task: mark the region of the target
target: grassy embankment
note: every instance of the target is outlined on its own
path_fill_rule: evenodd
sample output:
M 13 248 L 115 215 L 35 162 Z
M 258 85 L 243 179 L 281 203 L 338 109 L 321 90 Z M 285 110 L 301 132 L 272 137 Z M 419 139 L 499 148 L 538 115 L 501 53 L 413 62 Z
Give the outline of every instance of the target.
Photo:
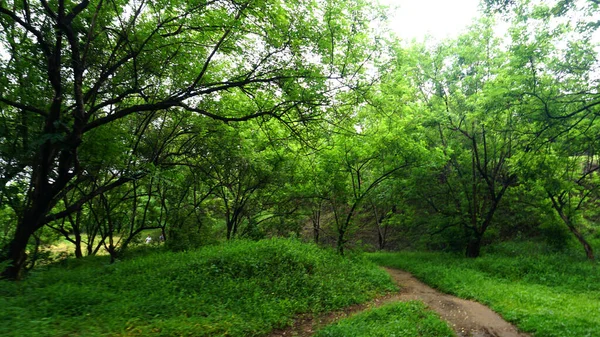
M 396 289 L 388 275 L 373 264 L 361 258 L 343 258 L 330 251 L 296 241 L 276 239 L 257 242 L 240 241 L 183 253 L 159 251 L 109 265 L 105 257 L 92 257 L 78 261 L 71 259 L 57 265 L 32 273 L 25 281 L 14 283 L 0 280 L 0 336 L 241 336 L 264 335 L 273 329 L 283 327 L 291 322 L 296 313 L 322 312 L 365 301 L 377 295 Z
M 438 316 L 427 310 L 422 302 L 412 301 L 410 302 L 402 302 L 390 304 L 363 312 L 323 328 L 316 333 L 314 337 L 386 337 L 395 336 L 414 337 L 450 337 L 455 336 L 454 332 L 450 329 L 446 323 L 441 321 Z
M 372 260 L 382 265 L 404 269 L 411 272 L 421 280 L 445 292 L 469 299 L 474 299 L 489 306 L 508 320 L 515 323 L 521 330 L 533 333 L 537 337 L 585 337 L 600 336 L 600 272 L 597 264 L 587 261 L 579 254 L 547 253 L 532 244 L 518 244 L 513 243 L 499 246 L 477 259 L 466 259 L 457 255 L 434 253 L 375 253 L 369 255 Z

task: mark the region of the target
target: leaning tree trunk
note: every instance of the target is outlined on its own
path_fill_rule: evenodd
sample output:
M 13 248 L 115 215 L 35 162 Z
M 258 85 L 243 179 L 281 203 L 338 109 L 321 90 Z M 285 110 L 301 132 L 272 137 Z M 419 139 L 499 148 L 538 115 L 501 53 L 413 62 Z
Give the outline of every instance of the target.
M 594 260 L 594 255 L 593 250 L 591 246 L 585 239 L 581 233 L 574 227 L 568 227 L 571 231 L 576 237 L 580 243 L 581 243 L 585 250 L 587 259 L 592 260 Z
M 575 226 L 572 222 L 570 218 L 561 211 L 559 211 L 559 214 L 564 223 L 566 224 L 569 230 L 577 239 L 583 247 L 585 251 L 587 259 L 594 260 L 594 255 L 593 250 L 591 246 L 584 237 L 581 233 Z
M 564 211 L 565 204 L 559 200 L 552 194 L 549 191 L 548 194 L 552 203 L 553 207 L 557 212 L 561 219 L 565 224 L 568 228 L 571 233 L 575 236 L 583 247 L 585 251 L 586 255 L 589 260 L 594 260 L 593 250 L 591 246 L 579 231 L 576 227 L 572 220 L 572 217 L 568 215 L 568 213 Z
M 36 220 L 34 214 L 26 215 L 16 228 L 14 236 L 6 248 L 6 253 L 3 260 L 10 261 L 10 265 L 2 272 L 1 277 L 13 280 L 17 280 L 21 278 L 24 271 L 27 259 L 26 249 L 30 238 L 37 228 Z

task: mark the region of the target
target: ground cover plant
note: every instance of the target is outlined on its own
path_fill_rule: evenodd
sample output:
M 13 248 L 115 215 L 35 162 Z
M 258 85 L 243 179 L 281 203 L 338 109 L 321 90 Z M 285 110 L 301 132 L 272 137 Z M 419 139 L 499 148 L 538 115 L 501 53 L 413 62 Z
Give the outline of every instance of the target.
M 22 282 L 0 281 L 0 335 L 5 336 L 239 336 L 265 335 L 274 328 L 280 328 L 291 322 L 295 313 L 325 311 L 364 301 L 395 288 L 389 276 L 370 262 L 360 258 L 345 258 L 311 244 L 305 244 L 295 240 L 273 239 L 256 242 L 236 241 L 195 251 L 177 253 L 160 251 L 108 265 L 106 258 L 70 260 L 62 265 L 35 272 Z
M 400 302 L 386 305 L 382 307 L 372 309 L 342 320 L 334 324 L 325 327 L 316 333 L 315 337 L 388 337 L 392 336 L 413 337 L 450 337 L 455 335 L 451 329 L 433 313 L 427 310 L 422 302 L 414 301 L 409 302 Z
M 382 265 L 404 269 L 411 272 L 417 277 L 430 285 L 463 298 L 474 299 L 489 306 L 507 320 L 516 324 L 521 330 L 532 333 L 537 337 L 565 337 L 600 336 L 600 273 L 597 264 L 585 260 L 583 256 L 564 253 L 549 253 L 535 247 L 532 243 L 511 243 L 497 246 L 478 259 L 467 259 L 460 256 L 444 253 L 407 252 L 397 253 L 379 253 L 369 254 L 372 260 Z

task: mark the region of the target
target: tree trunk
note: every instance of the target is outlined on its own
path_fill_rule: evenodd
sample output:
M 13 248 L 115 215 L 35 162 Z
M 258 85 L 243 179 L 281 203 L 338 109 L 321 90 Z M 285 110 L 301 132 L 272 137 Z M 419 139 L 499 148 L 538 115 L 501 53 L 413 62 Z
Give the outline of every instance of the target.
M 226 225 L 227 229 L 227 233 L 226 237 L 228 241 L 232 238 L 233 226 L 233 225 L 232 221 L 228 219 Z
M 12 280 L 17 280 L 21 279 L 23 273 L 27 258 L 26 250 L 29 239 L 33 234 L 35 226 L 33 223 L 29 224 L 28 222 L 34 220 L 27 216 L 26 216 L 17 227 L 13 238 L 9 244 L 6 251 L 5 260 L 11 261 L 10 265 L 2 272 L 1 277 Z
M 78 259 L 83 257 L 82 249 L 81 246 L 82 242 L 81 233 L 78 231 L 76 231 L 75 234 L 75 257 L 78 258 Z
M 592 247 L 591 246 L 575 226 L 568 220 L 564 218 L 563 217 L 563 221 L 567 224 L 568 229 L 573 233 L 583 247 L 585 251 L 587 259 L 592 260 L 594 260 L 594 256 Z
M 383 215 L 380 217 L 374 204 L 371 201 L 371 205 L 374 215 L 375 222 L 377 230 L 378 238 L 378 246 L 379 250 L 383 250 L 385 245 L 385 234 L 382 230 L 382 229 L 381 225 L 385 217 Z M 387 227 L 386 230 L 387 232 Z
M 161 229 L 162 241 L 166 241 L 167 237 L 165 227 L 165 225 L 161 226 Z
M 39 249 L 41 245 L 41 239 L 39 234 L 34 233 L 32 236 L 35 242 L 34 248 L 33 249 L 30 253 L 28 257 L 29 262 L 29 266 L 25 266 L 23 269 L 26 271 L 32 270 L 34 268 L 39 257 Z
M 339 254 L 343 256 L 344 254 L 344 247 L 345 241 L 344 243 L 345 237 L 345 230 L 341 229 L 339 229 L 338 232 L 337 249 Z
M 562 220 L 568 228 L 575 236 L 582 245 L 586 253 L 587 258 L 590 260 L 594 260 L 593 250 L 591 246 L 585 239 L 583 236 L 575 226 L 572 221 L 572 218 L 565 211 L 564 213 L 564 208 L 565 204 L 560 202 L 555 196 L 548 192 L 551 202 L 552 200 L 553 207 L 557 212 Z
M 312 217 L 313 229 L 313 237 L 315 244 L 319 244 L 320 234 L 320 217 L 321 213 L 320 209 L 316 211 L 313 211 Z
M 576 233 L 576 236 L 579 241 L 583 246 L 586 253 L 587 258 L 590 260 L 594 260 L 594 255 L 593 250 L 591 246 L 580 233 L 578 236 Z
M 383 220 L 384 220 L 384 216 L 380 216 L 382 217 L 378 219 L 376 219 L 376 223 L 378 232 L 378 240 L 379 250 L 384 250 L 387 242 L 387 236 L 388 226 L 382 226 Z
M 480 256 L 481 244 L 481 237 L 482 236 L 478 235 L 476 237 L 471 239 L 467 245 L 466 252 L 466 257 L 471 258 L 476 258 Z

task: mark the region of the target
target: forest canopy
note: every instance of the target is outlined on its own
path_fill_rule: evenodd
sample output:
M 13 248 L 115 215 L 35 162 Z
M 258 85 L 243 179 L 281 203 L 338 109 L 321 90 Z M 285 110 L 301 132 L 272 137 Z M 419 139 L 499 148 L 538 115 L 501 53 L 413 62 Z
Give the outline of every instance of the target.
M 458 251 L 476 258 L 487 243 L 518 238 L 543 239 L 557 250 L 575 240 L 589 259 L 595 258 L 591 242 L 598 237 L 598 118 L 600 106 L 597 34 L 599 4 L 594 1 L 483 1 L 486 11 L 459 37 L 436 42 L 406 43 L 389 32 L 385 9 L 365 0 L 340 1 L 226 0 L 196 1 L 0 1 L 0 263 L 5 278 L 18 279 L 48 253 L 45 247 L 61 240 L 70 243 L 75 258 L 107 252 L 112 262 L 147 236 L 173 250 L 185 250 L 223 240 L 296 235 L 335 247 L 342 255 L 348 248 L 386 249 L 419 248 Z M 500 23 L 509 28 L 501 34 Z

